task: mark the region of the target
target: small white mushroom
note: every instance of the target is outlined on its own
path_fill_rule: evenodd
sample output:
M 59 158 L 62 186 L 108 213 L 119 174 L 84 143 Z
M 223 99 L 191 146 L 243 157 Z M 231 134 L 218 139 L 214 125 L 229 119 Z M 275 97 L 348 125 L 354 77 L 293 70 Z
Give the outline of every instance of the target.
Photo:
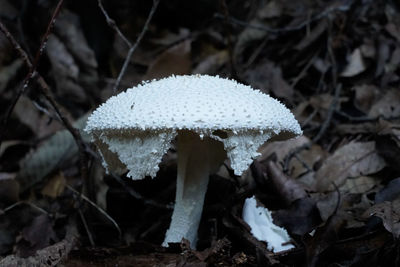
M 272 138 L 279 140 L 291 138 L 302 134 L 301 128 L 291 112 L 280 102 L 250 87 L 228 79 L 204 75 L 194 75 L 192 76 L 174 76 L 142 84 L 112 97 L 93 112 L 88 121 L 86 129 L 99 149 L 103 159 L 103 164 L 106 169 L 121 173 L 126 169 L 129 171 L 127 175 L 133 179 L 141 179 L 147 176 L 155 177 L 162 157 L 171 146 L 171 141 L 177 137 L 178 141 L 178 169 L 175 205 L 169 230 L 167 232 L 163 245 L 168 247 L 168 243 L 179 242 L 185 237 L 194 248 L 197 240 L 197 233 L 208 183 L 209 175 L 216 171 L 227 156 L 236 175 L 241 175 L 248 167 L 254 158 L 260 154 L 256 151 L 263 143 Z
M 285 229 L 274 224 L 271 213 L 268 209 L 260 206 L 257 206 L 257 202 L 254 196 L 251 198 L 247 198 L 244 203 L 242 215 L 243 219 L 251 228 L 251 232 L 258 240 L 267 242 L 267 248 L 274 252 L 280 252 L 294 248 L 294 246 L 290 242 L 290 237 Z

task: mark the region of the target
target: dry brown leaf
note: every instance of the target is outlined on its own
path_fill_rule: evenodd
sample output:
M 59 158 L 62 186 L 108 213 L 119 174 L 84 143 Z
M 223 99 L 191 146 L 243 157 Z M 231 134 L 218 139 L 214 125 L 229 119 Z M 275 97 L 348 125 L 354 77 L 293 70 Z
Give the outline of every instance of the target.
M 363 57 L 367 58 L 374 59 L 376 55 L 376 49 L 374 41 L 368 38 L 365 38 L 364 41 L 364 45 L 363 43 L 360 47 Z
M 384 73 L 385 71 L 385 66 L 390 57 L 390 47 L 389 43 L 386 39 L 382 38 L 380 40 L 378 49 L 376 66 L 375 77 L 376 77 Z
M 303 186 L 295 180 L 285 175 L 275 162 L 271 161 L 267 161 L 267 170 L 268 176 L 271 180 L 276 190 L 280 195 L 283 200 L 288 204 L 290 204 L 296 200 L 307 197 L 307 194 Z
M 51 178 L 42 189 L 41 192 L 43 195 L 51 197 L 51 198 L 55 198 L 61 195 L 65 188 L 66 184 L 66 180 L 63 174 L 62 173 L 58 173 Z
M 229 55 L 227 50 L 222 50 L 222 51 L 212 54 L 208 56 L 199 63 L 193 71 L 192 73 L 195 74 L 207 74 L 216 73 L 220 67 L 228 61 Z
M 3 91 L 6 87 L 9 81 L 13 79 L 17 73 L 18 70 L 22 67 L 23 63 L 23 61 L 19 59 L 15 60 L 10 64 L 6 66 L 1 66 L 0 71 L 0 93 L 3 93 Z M 2 60 L 1 57 L 2 57 L 1 53 L 4 53 L 4 50 L 1 49 L 1 43 L 0 45 L 0 64 Z M 1 42 L 1 38 L 0 41 Z
M 400 116 L 400 92 L 398 88 L 394 89 L 392 89 L 387 92 L 382 98 L 373 105 L 372 106 L 370 110 L 368 115 L 373 118 L 380 116 L 387 117 L 395 117 Z
M 15 173 L 0 173 L 0 203 L 4 203 L 9 204 L 17 202 L 19 199 L 19 185 L 15 179 L 16 175 Z
M 385 201 L 392 201 L 399 197 L 400 195 L 400 177 L 399 177 L 392 180 L 382 189 L 378 192 L 376 193 L 375 198 L 375 203 L 381 203 Z
M 400 29 L 399 25 L 393 24 L 395 23 L 388 23 L 387 25 L 386 23 L 385 29 L 386 31 L 398 40 L 399 43 L 400 41 Z
M 383 220 L 383 224 L 386 230 L 387 230 L 393 234 L 395 238 L 396 238 L 400 237 L 400 200 L 398 197 L 397 199 L 391 202 L 387 201 L 377 204 L 373 206 L 365 212 L 364 216 L 370 216 L 374 215 L 381 218 Z
M 318 25 L 313 28 L 310 33 L 305 36 L 294 48 L 300 51 L 301 51 L 309 46 L 315 41 L 325 32 L 327 28 L 327 23 L 324 21 L 326 20 L 323 20 L 319 22 Z
M 245 73 L 246 80 L 248 81 L 253 88 L 257 88 L 266 93 L 274 92 L 272 93 L 279 98 L 283 98 L 292 103 L 294 93 L 293 89 L 285 80 L 282 75 L 282 71 L 280 67 L 269 61 L 265 61 L 254 68 L 247 70 Z
M 57 87 L 61 96 L 70 98 L 77 102 L 84 103 L 87 101 L 87 96 L 84 91 L 82 87 L 77 83 L 79 78 L 80 70 L 78 65 L 73 57 L 68 50 L 64 43 L 58 38 L 54 35 L 50 35 L 49 39 L 48 39 L 46 52 L 51 63 L 53 73 Z
M 53 229 L 53 222 L 47 214 L 41 214 L 34 218 L 30 225 L 23 228 L 21 234 L 21 238 L 17 245 L 17 255 L 19 256 L 26 257 L 34 255 L 37 250 L 42 249 L 50 245 L 51 241 L 57 241 L 57 236 Z
M 348 58 L 348 63 L 347 65 L 340 75 L 340 76 L 345 77 L 352 77 L 357 75 L 365 71 L 366 67 L 363 60 L 361 50 L 360 48 L 356 48 L 351 54 Z
M 281 16 L 281 15 L 283 11 L 283 5 L 281 1 L 275 1 L 270 1 L 263 7 L 257 12 L 259 17 L 262 19 L 266 19 L 275 18 Z
M 295 178 L 298 177 L 306 172 L 311 170 L 316 162 L 320 161 L 321 159 L 325 157 L 327 153 L 317 144 L 312 144 L 309 149 L 304 149 L 297 153 L 297 157 L 292 157 L 289 163 L 288 169 L 289 169 L 291 178 Z M 258 150 L 262 155 L 256 159 L 258 162 L 262 162 L 273 154 L 277 155 L 276 156 L 276 161 L 281 164 L 285 164 L 284 160 L 289 153 L 302 146 L 311 142 L 306 136 L 302 136 L 297 138 L 284 141 L 269 142 L 265 144 Z M 304 166 L 307 165 L 308 169 Z
M 66 130 L 63 130 L 56 133 L 42 144 L 36 151 L 32 151 L 32 153 L 26 155 L 24 159 L 20 161 L 20 168 L 17 178 L 20 186 L 22 192 L 41 180 L 59 167 L 60 162 L 65 161 L 77 155 L 78 152 L 78 148 L 70 132 Z M 85 114 L 72 125 L 80 130 L 83 139 L 86 143 L 90 141 L 89 135 L 82 130 L 85 127 L 87 118 L 89 114 Z
M 293 150 L 297 148 L 310 142 L 309 138 L 308 138 L 304 135 L 297 138 L 292 139 L 284 141 L 267 142 L 258 149 L 258 151 L 262 155 L 256 159 L 257 161 L 261 162 L 263 161 L 274 153 L 276 154 L 277 162 L 282 163 L 286 155 Z
M 358 176 L 360 177 L 349 178 L 347 179 L 342 187 L 340 187 L 340 192 L 343 194 L 351 193 L 352 194 L 365 193 L 372 189 L 378 183 L 376 178 L 368 176 Z
M 272 214 L 273 218 L 275 224 L 285 227 L 289 232 L 298 235 L 303 235 L 310 232 L 312 230 L 319 224 L 321 223 L 321 220 L 318 209 L 316 205 L 315 200 L 309 197 L 304 197 L 306 198 L 299 199 L 292 203 L 290 208 L 276 211 Z
M 369 85 L 363 84 L 365 85 L 358 85 L 353 88 L 354 92 L 355 90 L 355 95 L 354 104 L 357 108 L 365 113 L 368 113 L 372 105 L 375 101 L 377 97 L 379 92 L 379 88 L 373 85 Z
M 323 73 L 327 73 L 325 72 L 331 67 L 331 63 L 326 59 L 323 59 L 319 57 L 318 57 L 313 61 L 313 65 L 319 72 Z
M 367 175 L 375 173 L 385 167 L 385 161 L 378 154 L 375 147 L 375 142 L 370 142 L 352 142 L 343 146 L 335 151 L 330 157 L 325 160 L 321 167 L 316 173 L 315 177 L 316 181 L 316 189 L 319 191 L 325 191 L 333 188 L 332 183 L 336 184 L 336 185 L 341 187 L 348 177 L 356 177 L 362 175 Z
M 9 148 L 13 146 L 19 145 L 23 142 L 19 140 L 6 140 L 8 141 L 4 141 L 1 143 L 0 152 L 0 157 L 4 155 L 2 154 Z
M 301 150 L 290 162 L 289 166 L 289 170 L 292 177 L 295 178 L 300 176 L 305 173 L 314 169 L 314 165 L 321 160 L 326 157 L 328 153 L 321 148 L 322 147 L 317 144 L 312 144 L 310 148 Z
M 49 123 L 49 119 L 48 115 L 40 113 L 40 111 L 29 98 L 25 96 L 21 96 L 18 101 L 15 107 L 14 112 L 15 116 L 17 117 L 19 121 L 29 127 L 34 134 L 35 134 L 36 138 L 42 138 L 52 134 L 59 130 L 63 129 L 62 124 L 55 121 Z
M 82 30 L 82 25 L 81 25 L 79 16 L 71 12 L 66 8 L 59 16 L 55 25 L 55 32 L 61 39 L 76 61 L 79 61 L 81 65 L 85 66 L 85 72 L 94 71 L 98 66 L 96 59 L 95 54 L 88 44 Z M 91 75 L 95 75 L 93 72 Z
M 162 53 L 155 59 L 149 67 L 145 76 L 144 80 L 158 79 L 169 76 L 173 74 L 178 75 L 191 74 L 191 40 L 186 40 L 173 46 Z
M 72 249 L 76 246 L 77 242 L 77 238 L 78 234 L 75 226 L 67 226 L 67 231 L 65 239 L 61 241 L 50 246 L 48 246 L 40 250 L 36 251 L 35 255 L 26 258 L 15 255 L 10 255 L 0 260 L 0 266 L 16 266 L 20 267 L 43 266 L 57 266 L 61 260 L 67 257 Z

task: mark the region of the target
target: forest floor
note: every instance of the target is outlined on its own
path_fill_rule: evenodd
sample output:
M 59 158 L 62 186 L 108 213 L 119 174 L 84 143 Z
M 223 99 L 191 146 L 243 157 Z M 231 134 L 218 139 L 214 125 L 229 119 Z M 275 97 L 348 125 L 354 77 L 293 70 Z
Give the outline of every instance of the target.
M 400 266 L 400 5 L 398 1 L 370 0 L 269 0 L 130 1 L 126 0 L 50 1 L 0 0 L 0 266 L 364 266 Z M 304 135 L 296 139 L 269 143 L 261 148 L 261 155 L 242 176 L 235 176 L 228 163 L 211 177 L 205 201 L 196 251 L 185 242 L 165 248 L 160 245 L 170 222 L 176 182 L 176 151 L 170 150 L 164 158 L 156 178 L 134 181 L 126 177 L 106 174 L 96 150 L 83 130 L 88 114 L 111 96 L 145 80 L 159 79 L 174 74 L 209 74 L 236 80 L 277 98 L 291 110 L 301 125 Z M 243 202 L 253 195 L 262 206 L 271 210 L 274 223 L 287 229 L 295 248 L 277 253 L 268 249 L 266 243 L 255 238 L 242 218 Z

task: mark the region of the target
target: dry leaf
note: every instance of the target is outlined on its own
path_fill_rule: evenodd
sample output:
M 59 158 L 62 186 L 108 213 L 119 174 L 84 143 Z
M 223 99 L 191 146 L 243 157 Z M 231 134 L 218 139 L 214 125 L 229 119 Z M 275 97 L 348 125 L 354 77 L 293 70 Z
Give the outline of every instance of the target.
M 340 187 L 340 193 L 345 194 L 352 193 L 350 194 L 366 193 L 378 184 L 378 183 L 377 179 L 369 176 L 358 176 L 360 177 L 349 178 L 347 179 L 342 187 Z
M 325 32 L 327 27 L 327 22 L 326 24 L 325 20 L 321 20 L 323 21 L 319 21 L 318 25 L 313 28 L 310 33 L 305 36 L 294 48 L 301 51 L 304 49 L 305 49 L 308 47 L 315 41 Z
M 78 83 L 80 71 L 78 66 L 74 59 L 62 41 L 54 35 L 50 35 L 49 39 L 48 39 L 46 52 L 51 63 L 53 75 L 54 75 L 57 88 L 62 96 L 70 98 L 77 102 L 84 103 L 87 101 L 87 96 L 82 87 Z
M 17 181 L 19 182 L 22 192 L 41 180 L 57 168 L 61 162 L 71 158 L 77 154 L 78 148 L 70 132 L 66 130 L 62 130 L 55 134 L 45 142 L 35 151 L 25 157 L 20 163 L 20 170 L 17 176 Z M 89 142 L 91 138 L 82 130 L 86 124 L 86 121 L 89 114 L 86 114 L 74 123 L 74 127 L 75 127 L 81 130 L 81 134 L 84 141 Z
M 333 155 L 326 159 L 321 168 L 317 171 L 315 176 L 316 180 L 316 189 L 319 191 L 325 191 L 333 188 L 332 183 L 336 184 L 337 186 L 341 186 L 348 177 L 355 177 L 363 175 L 367 175 L 375 173 L 385 167 L 385 161 L 378 154 L 375 147 L 375 142 L 352 142 L 345 145 L 335 151 Z
M 17 202 L 19 199 L 19 185 L 15 179 L 16 175 L 13 173 L 0 173 L 0 203 L 5 204 L 9 204 Z
M 193 71 L 192 73 L 195 74 L 205 74 L 216 73 L 220 67 L 228 61 L 228 56 L 229 58 L 228 52 L 227 50 L 223 50 L 221 51 L 208 56 L 199 63 Z
M 304 174 L 314 169 L 314 165 L 319 162 L 326 157 L 328 153 L 321 148 L 322 147 L 317 144 L 312 144 L 310 148 L 301 150 L 290 162 L 289 167 L 290 175 L 294 178 L 299 177 Z
M 62 13 L 58 16 L 57 21 L 55 25 L 55 31 L 57 35 L 63 42 L 69 51 L 76 61 L 79 61 L 80 65 L 83 65 L 85 69 L 85 72 L 94 71 L 98 66 L 93 50 L 89 46 L 83 33 L 81 24 L 79 16 L 74 13 L 70 12 L 68 9 L 64 9 Z M 95 75 L 93 72 L 91 75 Z
M 249 69 L 245 72 L 246 79 L 250 84 L 253 88 L 257 88 L 266 93 L 274 92 L 272 93 L 279 98 L 283 98 L 292 103 L 294 91 L 292 87 L 287 83 L 283 77 L 281 68 L 272 62 L 268 60 L 259 64 L 255 68 Z
M 282 199 L 287 203 L 285 204 L 290 204 L 296 200 L 306 197 L 307 195 L 303 186 L 295 180 L 285 175 L 275 162 L 271 161 L 267 161 L 267 170 L 268 176 L 271 180 L 276 190 L 280 195 Z
M 358 85 L 353 88 L 354 92 L 355 90 L 355 95 L 354 104 L 357 108 L 365 113 L 368 113 L 373 103 L 376 99 L 378 95 L 379 90 L 380 89 L 373 85 L 369 85 L 363 84 L 365 85 Z
M 26 257 L 34 255 L 37 250 L 49 246 L 52 241 L 57 241 L 57 236 L 53 229 L 53 221 L 45 214 L 41 214 L 33 219 L 30 225 L 27 226 L 22 229 L 21 238 L 17 245 L 17 255 L 19 256 Z
M 58 173 L 58 174 L 53 176 L 46 184 L 42 189 L 41 192 L 43 195 L 48 196 L 52 198 L 55 198 L 61 195 L 65 188 L 66 184 L 66 180 L 63 174 L 62 173 Z
M 374 215 L 381 218 L 383 220 L 383 224 L 386 230 L 387 230 L 393 234 L 395 238 L 396 238 L 400 237 L 400 200 L 398 197 L 397 199 L 391 202 L 387 201 L 377 204 L 373 206 L 365 212 L 364 216 L 370 216 Z
M 17 59 L 7 66 L 1 66 L 0 71 L 0 93 L 3 93 L 3 91 L 6 87 L 8 83 L 11 79 L 13 79 L 17 72 L 22 66 L 23 65 L 23 61 L 19 59 Z M 1 44 L 0 46 L 0 51 L 5 52 L 3 51 L 1 49 Z M 1 61 L 1 53 L 0 55 L 0 63 Z
M 297 148 L 310 142 L 309 137 L 308 139 L 305 135 L 299 137 L 284 141 L 267 142 L 258 149 L 258 152 L 262 154 L 256 160 L 260 162 L 264 161 L 266 159 L 272 155 L 274 153 L 276 154 L 277 162 L 282 163 L 283 163 L 283 159 L 293 150 Z
M 372 106 L 370 110 L 368 115 L 373 118 L 380 116 L 387 117 L 395 117 L 400 116 L 400 92 L 398 88 L 394 89 L 392 89 L 387 92 L 380 100 L 373 105 Z
M 162 53 L 155 59 L 149 67 L 145 76 L 144 80 L 158 79 L 169 76 L 173 74 L 177 75 L 190 74 L 191 72 L 191 40 L 186 40 L 173 46 Z
M 258 11 L 258 16 L 262 19 L 266 19 L 275 18 L 281 16 L 283 9 L 282 5 L 285 5 L 280 1 L 275 1 L 270 1 L 263 7 Z
M 392 201 L 399 197 L 400 195 L 400 177 L 398 178 L 396 178 L 390 181 L 383 189 L 376 193 L 375 198 L 375 203 L 381 203 L 385 201 Z
M 299 199 L 292 203 L 289 209 L 279 210 L 274 212 L 273 215 L 274 223 L 278 225 L 286 228 L 290 233 L 298 235 L 303 235 L 309 232 L 317 226 L 321 221 L 318 209 L 314 200 L 308 197 Z
M 340 75 L 340 76 L 345 77 L 352 77 L 357 75 L 365 71 L 366 67 L 363 61 L 363 60 L 360 48 L 356 48 L 351 54 L 348 59 L 348 63 L 347 65 Z

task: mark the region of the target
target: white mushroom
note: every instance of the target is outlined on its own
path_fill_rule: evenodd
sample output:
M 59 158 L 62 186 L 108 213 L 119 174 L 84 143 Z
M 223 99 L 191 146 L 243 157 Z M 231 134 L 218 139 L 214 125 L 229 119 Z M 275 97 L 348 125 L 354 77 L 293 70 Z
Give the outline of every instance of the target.
M 171 141 L 177 137 L 178 141 L 178 169 L 175 205 L 169 230 L 167 232 L 163 245 L 168 247 L 168 243 L 179 242 L 185 237 L 194 248 L 197 240 L 197 233 L 210 174 L 217 170 L 227 156 L 235 173 L 239 175 L 248 168 L 253 159 L 259 155 L 256 149 L 269 139 L 286 139 L 303 134 L 300 126 L 289 110 L 277 100 L 250 87 L 228 79 L 204 75 L 173 76 L 156 81 L 147 82 L 112 97 L 93 112 L 89 118 L 86 129 L 99 149 L 103 159 L 103 164 L 106 169 L 121 173 L 128 168 L 128 176 L 134 179 L 141 179 L 147 176 L 155 177 L 162 157 L 171 146 Z
M 280 252 L 294 248 L 294 246 L 290 242 L 290 236 L 285 229 L 274 224 L 273 221 L 271 211 L 261 206 L 257 206 L 257 201 L 254 196 L 246 199 L 243 207 L 242 216 L 243 220 L 250 226 L 251 232 L 256 239 L 267 242 L 267 248 L 274 252 Z

